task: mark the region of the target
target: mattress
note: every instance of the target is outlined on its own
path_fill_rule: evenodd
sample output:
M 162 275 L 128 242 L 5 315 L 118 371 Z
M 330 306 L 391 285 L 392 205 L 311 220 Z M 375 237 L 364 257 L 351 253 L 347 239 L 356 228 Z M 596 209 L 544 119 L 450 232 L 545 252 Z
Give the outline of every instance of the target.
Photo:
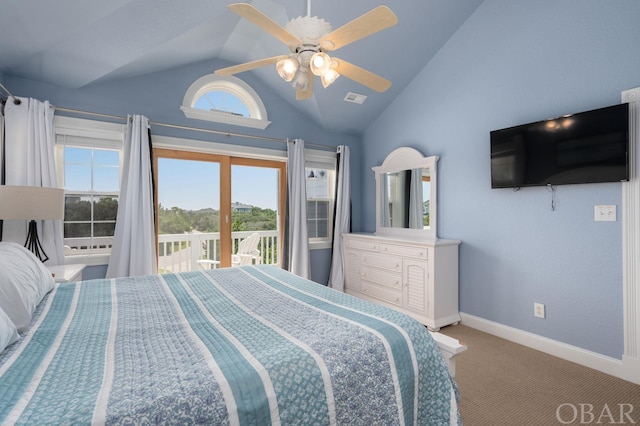
M 425 327 L 402 313 L 355 298 L 299 277 L 270 264 L 203 271 L 58 284 L 38 306 L 28 331 L 0 354 L 0 424 L 174 424 L 261 425 L 278 424 L 329 425 L 407 425 L 411 424 L 440 425 L 459 423 L 456 385 L 437 347 Z

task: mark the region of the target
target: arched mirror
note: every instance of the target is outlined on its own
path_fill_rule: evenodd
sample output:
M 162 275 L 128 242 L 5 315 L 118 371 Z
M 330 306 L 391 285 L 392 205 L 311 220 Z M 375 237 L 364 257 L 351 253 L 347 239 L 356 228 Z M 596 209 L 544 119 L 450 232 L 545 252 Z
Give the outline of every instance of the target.
M 436 205 L 437 179 L 437 156 L 425 157 L 415 149 L 407 147 L 400 147 L 391 152 L 380 166 L 373 167 L 376 180 L 376 233 L 382 235 L 421 239 L 437 239 L 437 209 Z

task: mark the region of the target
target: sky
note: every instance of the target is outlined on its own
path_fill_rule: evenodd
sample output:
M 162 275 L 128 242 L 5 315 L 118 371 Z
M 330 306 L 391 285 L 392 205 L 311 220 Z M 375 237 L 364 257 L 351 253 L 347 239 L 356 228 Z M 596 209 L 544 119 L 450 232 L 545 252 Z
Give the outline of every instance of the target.
M 159 201 L 166 208 L 177 207 L 187 210 L 195 210 L 207 208 L 219 209 L 219 163 L 161 158 L 158 165 Z M 92 158 L 92 149 L 65 147 L 65 189 L 72 191 L 90 191 L 92 187 L 95 191 L 119 192 L 118 167 L 119 156 L 117 151 L 94 149 Z M 232 166 L 232 201 L 267 209 L 277 210 L 278 201 L 278 171 L 270 168 L 243 166 Z M 92 161 L 94 171 L 93 178 L 91 174 Z
M 199 161 L 170 159 L 163 158 L 159 159 L 158 174 L 159 200 L 163 207 L 169 208 L 174 206 L 187 210 L 195 210 L 207 208 L 219 209 L 219 165 L 215 163 Z M 278 202 L 278 170 L 259 167 L 239 166 L 232 166 L 232 201 L 268 209 L 276 210 Z

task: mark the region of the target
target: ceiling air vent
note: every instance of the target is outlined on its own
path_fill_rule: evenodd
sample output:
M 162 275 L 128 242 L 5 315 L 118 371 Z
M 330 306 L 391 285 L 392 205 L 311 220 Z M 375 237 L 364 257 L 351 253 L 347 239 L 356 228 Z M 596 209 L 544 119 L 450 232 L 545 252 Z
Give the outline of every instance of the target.
M 345 101 L 354 103 L 359 104 L 363 104 L 367 97 L 366 95 L 359 94 L 351 92 L 348 92 L 344 99 Z

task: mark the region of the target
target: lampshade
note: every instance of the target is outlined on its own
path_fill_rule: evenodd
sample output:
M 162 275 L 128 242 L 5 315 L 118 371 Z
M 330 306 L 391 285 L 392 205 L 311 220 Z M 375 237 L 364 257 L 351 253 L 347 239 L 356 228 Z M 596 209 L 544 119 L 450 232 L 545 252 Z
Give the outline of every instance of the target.
M 326 53 L 322 52 L 317 52 L 311 57 L 309 65 L 312 73 L 318 76 L 322 76 L 330 69 L 331 65 L 331 59 Z
M 55 188 L 1 185 L 0 188 L 0 219 L 5 220 L 62 220 L 64 217 L 64 189 Z
M 278 73 L 285 81 L 290 82 L 292 81 L 298 69 L 299 65 L 297 58 L 293 57 L 289 57 L 278 61 L 276 65 L 276 69 Z
M 340 75 L 335 69 L 331 68 L 320 77 L 323 87 L 326 88 L 334 82 Z
M 292 82 L 292 86 L 297 90 L 303 91 L 307 89 L 309 82 L 310 74 L 306 68 L 300 67 L 296 73 Z

